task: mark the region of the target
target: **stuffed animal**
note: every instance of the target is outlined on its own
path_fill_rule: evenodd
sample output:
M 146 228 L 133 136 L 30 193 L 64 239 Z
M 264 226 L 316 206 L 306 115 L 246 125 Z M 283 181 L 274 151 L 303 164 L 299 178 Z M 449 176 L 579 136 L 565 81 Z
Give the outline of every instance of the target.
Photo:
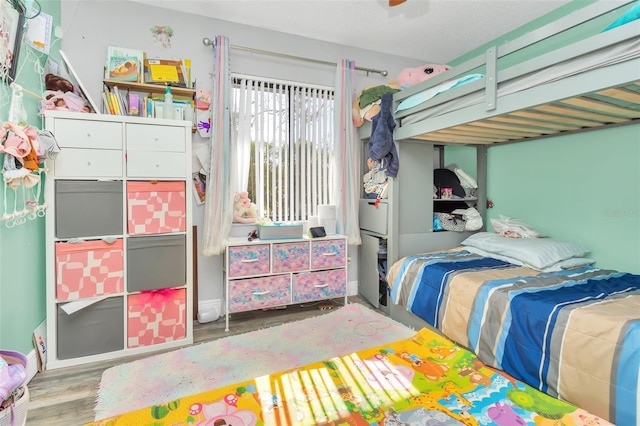
M 237 223 L 241 223 L 248 224 L 255 223 L 257 219 L 257 209 L 255 204 L 251 202 L 247 192 L 238 192 L 234 197 L 234 207 L 233 222 Z
M 434 64 L 426 64 L 416 67 L 403 69 L 394 82 L 398 87 L 403 88 L 409 87 L 424 81 L 452 68 L 448 65 Z
M 72 83 L 68 80 L 59 76 L 50 73 L 45 76 L 45 90 L 43 97 L 41 108 L 43 110 L 64 110 L 78 112 L 93 112 L 86 100 L 81 97 Z

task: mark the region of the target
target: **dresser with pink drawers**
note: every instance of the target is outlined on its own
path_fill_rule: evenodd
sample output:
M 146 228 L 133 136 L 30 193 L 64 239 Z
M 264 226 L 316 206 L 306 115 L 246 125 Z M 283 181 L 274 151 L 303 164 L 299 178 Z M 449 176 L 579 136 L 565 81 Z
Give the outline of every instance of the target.
M 346 237 L 338 235 L 313 239 L 275 240 L 264 241 L 256 240 L 251 242 L 239 240 L 229 243 L 225 251 L 224 272 L 226 288 L 226 331 L 229 331 L 229 317 L 234 313 L 259 309 L 266 309 L 294 304 L 301 304 L 329 299 L 342 298 L 347 302 L 347 246 Z

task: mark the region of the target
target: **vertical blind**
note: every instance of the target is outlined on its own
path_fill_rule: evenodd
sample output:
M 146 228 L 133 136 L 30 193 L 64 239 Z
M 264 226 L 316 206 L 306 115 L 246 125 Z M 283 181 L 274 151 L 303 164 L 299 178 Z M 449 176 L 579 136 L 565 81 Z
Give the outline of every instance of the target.
M 256 204 L 259 216 L 269 218 L 275 221 L 291 221 L 306 220 L 309 216 L 317 214 L 317 204 L 329 204 L 334 181 L 334 138 L 333 125 L 334 96 L 333 89 L 243 77 L 235 77 L 232 99 L 232 113 L 238 143 L 247 145 L 238 149 L 246 151 L 245 159 L 250 167 L 239 168 L 247 177 L 238 181 L 244 182 L 251 198 Z

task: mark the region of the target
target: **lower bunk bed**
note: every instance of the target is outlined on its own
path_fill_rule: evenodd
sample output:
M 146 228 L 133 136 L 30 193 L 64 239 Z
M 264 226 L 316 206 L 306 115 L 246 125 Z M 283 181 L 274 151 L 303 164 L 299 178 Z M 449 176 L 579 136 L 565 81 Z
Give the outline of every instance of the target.
M 548 394 L 573 403 L 603 418 L 620 425 L 639 425 L 640 349 L 640 275 L 600 269 L 588 265 L 574 266 L 581 263 L 578 256 L 572 263 L 571 256 L 554 266 L 534 268 L 521 262 L 511 263 L 501 254 L 488 253 L 471 245 L 487 236 L 494 240 L 498 234 L 478 233 L 463 242 L 463 246 L 450 250 L 404 257 L 392 265 L 387 276 L 391 294 L 391 317 L 415 327 L 424 322 L 475 353 L 485 364 L 504 371 L 518 379 Z M 510 239 L 509 244 L 555 243 L 548 238 Z

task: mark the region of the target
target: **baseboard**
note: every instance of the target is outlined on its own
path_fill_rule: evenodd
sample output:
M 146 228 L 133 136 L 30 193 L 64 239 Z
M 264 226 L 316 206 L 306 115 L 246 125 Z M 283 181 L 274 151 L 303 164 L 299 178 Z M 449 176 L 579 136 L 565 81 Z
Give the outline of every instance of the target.
M 347 283 L 347 295 L 350 296 L 354 296 L 358 294 L 358 281 L 356 280 L 357 281 L 352 281 Z
M 32 349 L 27 356 L 27 383 L 31 381 L 35 376 L 38 372 L 38 363 L 36 350 Z

